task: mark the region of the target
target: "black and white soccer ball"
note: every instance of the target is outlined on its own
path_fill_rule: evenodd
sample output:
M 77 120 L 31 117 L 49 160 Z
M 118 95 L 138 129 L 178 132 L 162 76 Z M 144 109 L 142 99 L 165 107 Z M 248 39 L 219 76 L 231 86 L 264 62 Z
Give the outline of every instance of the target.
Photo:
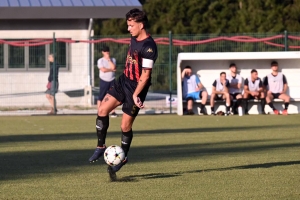
M 125 154 L 123 150 L 120 146 L 114 145 L 108 146 L 104 153 L 104 159 L 107 164 L 111 166 L 114 166 L 120 164 L 125 158 Z

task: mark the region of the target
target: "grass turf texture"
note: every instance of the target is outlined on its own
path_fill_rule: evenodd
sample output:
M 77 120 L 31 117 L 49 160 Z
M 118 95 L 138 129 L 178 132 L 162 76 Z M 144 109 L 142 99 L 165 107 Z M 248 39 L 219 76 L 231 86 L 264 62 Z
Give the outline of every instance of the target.
M 129 162 L 118 174 L 119 182 L 110 182 L 106 170 L 107 166 L 102 159 L 93 164 L 88 164 L 88 159 L 92 154 L 96 145 L 95 122 L 96 116 L 57 116 L 25 117 L 0 117 L 0 199 L 174 199 L 300 199 L 300 115 L 278 116 L 232 116 L 228 117 L 160 115 L 154 116 L 141 116 L 136 119 L 133 129 L 134 137 L 131 150 L 129 154 Z M 115 144 L 120 145 L 120 126 L 121 118 L 110 119 L 110 126 L 106 144 L 110 145 Z

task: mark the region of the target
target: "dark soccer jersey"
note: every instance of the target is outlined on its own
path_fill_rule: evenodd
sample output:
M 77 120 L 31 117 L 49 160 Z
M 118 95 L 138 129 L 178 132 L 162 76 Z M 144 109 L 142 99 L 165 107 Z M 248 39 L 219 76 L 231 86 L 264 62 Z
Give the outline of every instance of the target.
M 153 61 L 153 63 L 156 61 L 157 57 L 157 47 L 155 42 L 151 36 L 149 35 L 147 38 L 141 41 L 137 41 L 135 37 L 131 37 L 131 40 L 127 55 L 125 67 L 124 72 L 125 76 L 131 80 L 138 82 L 140 78 L 140 76 L 142 72 L 143 66 L 143 62 L 149 61 L 149 60 Z M 145 68 L 143 69 L 147 69 L 151 70 L 152 66 L 148 68 L 144 66 Z

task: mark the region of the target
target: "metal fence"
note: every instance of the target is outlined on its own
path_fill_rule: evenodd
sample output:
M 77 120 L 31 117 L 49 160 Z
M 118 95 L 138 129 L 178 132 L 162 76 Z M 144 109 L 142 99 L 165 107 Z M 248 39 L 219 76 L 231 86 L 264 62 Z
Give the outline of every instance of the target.
M 118 77 L 123 71 L 125 63 L 129 42 L 128 34 L 119 36 L 95 36 L 89 39 L 72 38 L 22 39 L 11 40 L 0 39 L 0 87 L 2 88 L 0 92 L 0 111 L 4 112 L 12 110 L 25 110 L 29 112 L 36 110 L 42 110 L 41 112 L 50 107 L 44 93 L 50 68 L 47 57 L 50 53 L 54 53 L 58 64 L 60 65 L 59 84 L 59 91 L 56 95 L 58 110 L 62 113 L 67 110 L 78 110 L 95 112 L 96 106 L 95 106 L 99 88 L 99 71 L 97 65 L 97 60 L 102 57 L 101 49 L 105 45 L 110 47 L 111 56 L 116 58 L 117 64 L 116 76 Z M 148 104 L 148 109 L 157 112 L 169 112 L 172 110 L 168 102 L 168 98 L 176 96 L 177 84 L 176 73 L 177 55 L 181 52 L 250 52 L 273 51 L 294 51 L 300 49 L 300 37 L 299 33 L 290 33 L 286 32 L 280 33 L 226 34 L 173 35 L 170 33 L 167 35 L 152 35 L 157 43 L 159 55 L 152 73 L 152 85 L 146 100 Z

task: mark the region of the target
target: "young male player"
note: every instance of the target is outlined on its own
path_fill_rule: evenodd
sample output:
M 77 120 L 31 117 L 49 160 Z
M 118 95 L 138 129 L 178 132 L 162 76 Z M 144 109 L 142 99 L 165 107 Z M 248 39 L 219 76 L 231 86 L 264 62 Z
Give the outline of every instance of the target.
M 98 109 L 98 116 L 96 120 L 96 128 L 98 140 L 97 147 L 94 153 L 89 160 L 90 163 L 97 161 L 103 154 L 106 148 L 105 143 L 106 136 L 109 125 L 109 113 L 119 105 L 123 104 L 122 110 L 123 114 L 121 124 L 122 137 L 121 140 L 121 146 L 125 153 L 125 158 L 118 166 L 108 166 L 108 172 L 112 181 L 116 180 L 116 172 L 129 161 L 127 156 L 133 136 L 132 126 L 136 116 L 137 116 L 140 109 L 144 107 L 143 103 L 146 97 L 149 88 L 151 84 L 151 74 L 153 66 L 157 58 L 157 46 L 153 39 L 146 31 L 146 25 L 148 21 L 146 13 L 138 9 L 131 9 L 126 15 L 128 30 L 131 35 L 131 39 L 127 55 L 125 67 L 122 75 L 120 75 L 119 79 L 114 82 L 113 86 L 109 89 L 100 106 Z
M 237 73 L 237 68 L 235 64 L 233 63 L 229 65 L 230 73 L 231 74 L 227 74 L 227 78 L 229 81 L 230 86 L 229 87 L 229 92 L 231 101 L 232 111 L 233 114 L 237 114 L 236 108 L 241 106 L 242 100 L 241 87 L 242 81 L 242 77 L 238 74 Z M 234 102 L 233 104 L 233 100 L 236 100 L 235 104 Z
M 205 107 L 208 95 L 206 91 L 205 92 L 204 87 L 199 78 L 197 75 L 192 73 L 192 69 L 190 66 L 186 66 L 182 72 L 181 74 L 183 91 L 183 97 L 187 102 L 187 113 L 188 115 L 192 115 L 194 114 L 192 110 L 193 106 L 193 102 L 201 99 L 200 115 L 207 115 L 207 113 Z
M 282 113 L 284 115 L 288 115 L 288 112 L 287 112 L 290 100 L 290 96 L 286 94 L 288 87 L 286 76 L 279 72 L 278 71 L 278 63 L 274 60 L 271 64 L 272 73 L 271 73 L 265 77 L 264 81 L 264 85 L 269 87 L 268 88 L 266 98 L 266 103 L 272 108 L 275 115 L 279 115 L 279 111 L 273 106 L 272 100 L 278 98 L 284 100 L 284 105 L 285 105 L 284 109 Z
M 260 99 L 261 103 L 261 113 L 264 114 L 265 114 L 265 110 L 264 112 L 265 106 L 265 95 L 263 89 L 263 85 L 261 80 L 258 76 L 258 73 L 256 69 L 252 69 L 251 71 L 251 75 L 250 77 L 245 79 L 244 84 L 244 92 L 243 97 L 245 101 L 245 114 L 248 115 L 248 99 Z
M 230 96 L 228 90 L 229 86 L 230 86 L 229 82 L 226 78 L 226 74 L 225 72 L 221 72 L 220 74 L 220 78 L 216 79 L 213 83 L 212 86 L 212 91 L 210 101 L 211 111 L 211 115 L 215 115 L 214 106 L 215 103 L 214 100 L 225 100 L 226 104 L 226 111 L 225 115 L 228 116 L 230 113 Z

